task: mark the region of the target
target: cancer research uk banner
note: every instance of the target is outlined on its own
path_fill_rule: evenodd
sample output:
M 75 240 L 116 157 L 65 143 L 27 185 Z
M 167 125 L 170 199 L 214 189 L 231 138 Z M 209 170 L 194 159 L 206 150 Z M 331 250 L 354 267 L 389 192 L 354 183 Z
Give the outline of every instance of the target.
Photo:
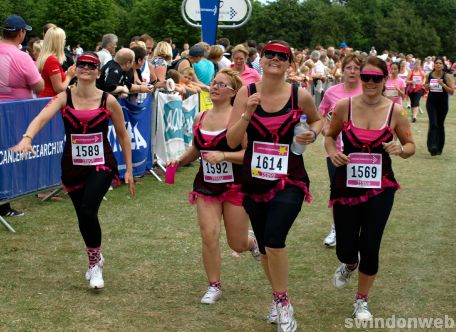
M 61 184 L 61 172 L 60 161 L 63 153 L 65 132 L 61 116 L 55 116 L 40 132 L 33 141 L 33 147 L 36 152 L 35 157 L 30 153 L 24 157 L 20 154 L 8 150 L 20 141 L 29 124 L 45 105 L 49 102 L 50 98 L 35 99 L 7 102 L 0 102 L 0 200 L 16 197 Z
M 131 103 L 125 99 L 118 100 L 122 107 L 127 131 L 130 136 L 132 151 L 133 176 L 140 176 L 144 174 L 147 169 L 151 169 L 153 165 L 153 161 L 151 133 L 152 94 L 148 96 L 142 103 L 137 105 Z M 126 167 L 120 145 L 117 139 L 113 124 L 110 122 L 108 136 L 113 152 L 118 164 L 119 175 L 123 179 Z

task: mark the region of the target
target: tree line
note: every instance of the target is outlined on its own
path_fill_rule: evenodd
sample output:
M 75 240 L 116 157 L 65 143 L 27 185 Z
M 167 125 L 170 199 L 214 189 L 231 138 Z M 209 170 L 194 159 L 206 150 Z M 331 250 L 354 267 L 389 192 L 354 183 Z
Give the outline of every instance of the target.
M 338 46 L 340 42 L 345 41 L 349 47 L 368 52 L 372 45 L 379 51 L 384 49 L 413 54 L 420 57 L 428 55 L 446 55 L 453 59 L 456 58 L 456 0 L 278 0 L 264 4 L 253 0 L 253 10 L 251 18 L 247 24 L 237 29 L 219 29 L 217 37 L 228 37 L 233 44 L 252 39 L 263 42 L 273 39 L 282 39 L 288 41 L 295 48 L 312 48 L 317 45 L 328 46 Z M 10 14 L 20 14 L 34 29 L 29 35 L 41 36 L 41 27 L 48 21 L 63 27 L 67 34 L 67 40 L 70 45 L 80 44 L 85 49 L 94 49 L 96 42 L 101 40 L 101 36 L 106 33 L 116 33 L 120 39 L 119 45 L 127 45 L 132 36 L 148 33 L 157 41 L 170 36 L 179 47 L 185 42 L 194 43 L 200 40 L 200 30 L 187 25 L 181 16 L 181 0 L 69 0 L 58 2 L 51 0 L 24 0 L 18 1 L 0 0 L 0 10 L 2 21 Z

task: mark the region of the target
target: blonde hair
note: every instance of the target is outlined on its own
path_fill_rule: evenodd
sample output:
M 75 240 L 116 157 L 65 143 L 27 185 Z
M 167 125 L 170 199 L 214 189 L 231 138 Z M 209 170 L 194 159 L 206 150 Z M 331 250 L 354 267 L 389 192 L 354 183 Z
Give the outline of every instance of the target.
M 244 54 L 247 59 L 249 54 L 248 49 L 242 44 L 238 44 L 232 49 L 231 53 L 234 58 L 235 53 L 240 52 Z
M 33 43 L 32 48 L 32 49 L 34 53 L 39 52 L 37 53 L 41 52 L 41 51 L 43 44 L 43 40 L 37 40 Z
M 156 46 L 153 53 L 154 57 L 161 57 L 165 59 L 167 61 L 171 61 L 172 59 L 172 49 L 170 44 L 166 42 L 162 41 L 160 41 Z
M 144 42 L 140 40 L 136 40 L 138 41 L 134 41 L 130 42 L 129 47 L 130 49 L 134 47 L 140 47 L 146 50 L 147 50 L 147 48 L 145 42 Z
M 45 63 L 49 56 L 54 55 L 57 59 L 60 64 L 64 63 L 65 58 L 64 49 L 66 36 L 64 30 L 58 27 L 53 27 L 48 29 L 44 37 L 43 43 L 40 54 L 37 60 L 37 69 L 41 72 L 43 68 Z
M 195 75 L 195 73 L 194 69 L 190 67 L 186 67 L 186 68 L 179 70 L 179 72 L 181 75 L 185 75 L 190 74 Z
M 220 46 L 216 45 L 212 45 L 214 46 L 211 46 L 207 58 L 210 60 L 219 61 L 222 57 L 224 52 L 223 51 Z
M 236 71 L 230 68 L 224 68 L 217 73 L 217 75 L 222 74 L 226 76 L 230 82 L 231 87 L 237 92 L 243 85 L 243 83 L 239 76 L 239 72 Z

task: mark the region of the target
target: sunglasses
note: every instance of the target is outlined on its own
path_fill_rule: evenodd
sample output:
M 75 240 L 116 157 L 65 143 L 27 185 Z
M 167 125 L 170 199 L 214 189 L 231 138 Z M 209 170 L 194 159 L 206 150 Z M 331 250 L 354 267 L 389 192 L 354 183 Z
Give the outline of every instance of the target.
M 220 89 L 229 88 L 227 89 L 235 90 L 232 87 L 222 82 L 211 81 L 211 86 L 215 86 Z
M 384 78 L 384 76 L 382 75 L 378 75 L 364 74 L 360 74 L 360 77 L 363 82 L 367 83 L 372 79 L 373 82 L 376 83 L 381 83 Z
M 264 57 L 267 59 L 272 59 L 276 56 L 280 61 L 284 62 L 289 60 L 289 55 L 286 53 L 273 51 L 271 50 L 266 50 L 264 53 Z
M 86 62 L 80 61 L 81 62 L 77 62 L 76 67 L 82 69 L 86 67 L 90 70 L 96 70 L 98 67 L 99 66 L 95 63 L 90 62 Z

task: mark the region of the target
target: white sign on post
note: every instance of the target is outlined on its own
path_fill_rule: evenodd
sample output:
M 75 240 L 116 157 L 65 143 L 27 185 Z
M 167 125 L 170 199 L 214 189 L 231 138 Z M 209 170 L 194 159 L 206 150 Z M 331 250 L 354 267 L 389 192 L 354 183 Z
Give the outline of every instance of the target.
M 250 0 L 220 0 L 219 13 L 219 22 L 228 23 L 228 24 L 217 26 L 220 28 L 232 28 L 239 27 L 245 24 L 251 16 L 252 8 Z M 184 19 L 190 26 L 201 27 L 201 13 L 199 0 L 184 0 L 182 6 L 182 15 Z M 214 14 L 216 13 L 216 8 L 213 8 Z

